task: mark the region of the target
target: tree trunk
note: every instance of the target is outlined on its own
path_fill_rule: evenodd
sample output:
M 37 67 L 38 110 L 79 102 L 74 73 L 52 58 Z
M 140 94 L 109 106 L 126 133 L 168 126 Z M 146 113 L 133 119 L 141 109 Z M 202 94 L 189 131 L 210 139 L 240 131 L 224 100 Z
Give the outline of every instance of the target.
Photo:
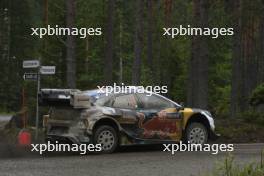
M 114 20 L 114 16 L 115 0 L 108 0 L 108 17 L 107 22 L 106 39 L 106 55 L 104 64 L 104 71 L 105 85 L 111 85 L 113 81 L 113 47 L 114 43 L 113 38 L 113 32 Z
M 48 0 L 45 0 L 44 3 L 44 23 L 46 27 L 48 24 Z
M 123 62 L 122 49 L 123 45 L 122 47 L 123 33 L 123 29 L 122 22 L 123 24 L 122 16 L 122 12 L 120 12 L 120 24 L 119 28 L 120 32 L 119 37 L 119 80 L 120 86 L 123 82 Z
M 243 50 L 246 51 L 243 59 L 245 64 L 244 65 L 245 71 L 244 76 L 245 74 L 244 87 L 244 96 L 245 98 L 243 102 L 243 109 L 248 110 L 249 108 L 249 99 L 253 90 L 254 90 L 257 85 L 257 81 L 258 69 L 257 59 L 258 61 L 257 48 L 257 30 L 256 32 L 257 17 L 250 11 L 248 16 L 247 18 L 249 19 L 246 26 L 247 26 L 243 33 L 246 39 L 244 44 L 242 45 L 244 46 Z M 250 8 L 254 7 L 254 2 L 250 2 Z
M 260 24 L 259 28 L 261 29 L 259 29 L 260 41 L 259 39 L 260 44 L 259 57 L 258 56 L 259 67 L 258 82 L 260 83 L 264 83 L 264 13 L 262 12 L 260 19 Z M 264 1 L 262 1 L 262 8 L 264 8 Z
M 141 68 L 142 47 L 143 36 L 142 35 L 143 29 L 142 31 L 143 26 L 142 22 L 143 14 L 143 0 L 136 0 L 136 22 L 135 27 L 136 25 L 135 31 L 135 35 L 134 50 L 135 56 L 133 64 L 132 77 L 132 84 L 134 85 L 138 85 L 140 84 Z
M 152 0 L 148 0 L 147 2 L 148 14 L 148 30 L 147 39 L 148 37 L 147 42 L 147 58 L 149 59 L 147 59 L 151 73 L 153 73 L 153 4 Z
M 76 88 L 76 53 L 75 48 L 76 50 L 76 45 L 75 36 L 71 35 L 67 35 L 66 45 L 67 49 L 66 53 L 67 69 L 67 84 L 68 88 Z M 67 28 L 72 28 L 74 27 L 75 19 L 75 12 L 76 4 L 75 0 L 66 0 L 66 24 Z
M 171 59 L 172 59 L 171 55 L 172 47 L 171 48 L 172 44 L 173 41 L 169 40 L 165 40 L 162 44 L 161 42 L 162 48 L 162 58 L 160 61 L 160 65 L 161 79 L 162 85 L 166 85 L 168 88 L 168 92 L 166 96 L 170 96 L 170 91 L 172 88 L 172 81 L 171 81 L 175 75 L 171 75 L 171 68 L 173 64 Z M 171 0 L 164 0 L 164 6 L 165 26 L 163 27 L 168 27 L 168 28 L 172 26 L 172 19 L 173 1 Z M 171 63 L 165 70 L 164 67 L 168 63 Z
M 234 29 L 232 58 L 232 72 L 231 91 L 231 117 L 236 117 L 237 113 L 241 111 L 240 104 L 240 100 L 242 93 L 242 88 L 241 84 L 243 83 L 242 76 L 240 72 L 240 69 L 242 69 L 241 50 L 241 1 L 239 0 L 233 2 L 233 19 Z
M 261 15 L 260 17 L 257 6 L 260 5 L 255 2 L 251 1 L 245 1 L 241 0 L 239 1 L 234 1 L 233 13 L 235 27 L 234 25 L 235 34 L 233 42 L 233 52 L 232 75 L 231 105 L 231 114 L 233 118 L 242 112 L 250 109 L 249 102 L 250 97 L 252 92 L 260 81 L 259 75 L 261 75 L 261 64 L 263 48 L 263 40 L 258 38 L 263 38 L 261 26 Z
M 189 106 L 206 109 L 208 106 L 208 42 L 205 36 L 193 36 L 192 43 L 192 50 L 190 62 L 188 86 L 187 102 Z M 193 23 L 195 27 L 202 27 L 200 28 L 208 27 L 208 4 L 209 6 L 208 0 L 194 0 L 193 3 L 194 14 Z
M 85 51 L 86 51 L 85 66 L 85 73 L 88 74 L 89 70 L 89 36 L 87 36 L 86 41 Z

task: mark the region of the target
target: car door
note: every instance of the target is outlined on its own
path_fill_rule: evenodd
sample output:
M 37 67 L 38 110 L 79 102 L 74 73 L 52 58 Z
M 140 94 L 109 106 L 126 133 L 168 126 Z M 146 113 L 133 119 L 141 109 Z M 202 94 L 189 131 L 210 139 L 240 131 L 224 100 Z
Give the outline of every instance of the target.
M 122 116 L 117 118 L 116 120 L 118 121 L 125 133 L 129 136 L 133 138 L 139 138 L 140 131 L 142 131 L 138 126 L 138 121 L 139 119 L 137 115 L 138 103 L 136 96 L 133 94 L 116 94 L 114 98 L 111 107 L 117 110 L 122 112 Z
M 141 133 L 141 138 L 147 139 L 164 140 L 172 140 L 177 141 L 181 139 L 182 131 L 182 117 L 181 113 L 177 111 L 176 105 L 169 100 L 161 96 L 154 94 L 151 95 L 143 93 L 144 94 L 135 94 L 138 98 L 139 103 L 138 104 L 137 112 L 140 117 L 139 124 L 139 128 L 143 130 L 142 135 Z

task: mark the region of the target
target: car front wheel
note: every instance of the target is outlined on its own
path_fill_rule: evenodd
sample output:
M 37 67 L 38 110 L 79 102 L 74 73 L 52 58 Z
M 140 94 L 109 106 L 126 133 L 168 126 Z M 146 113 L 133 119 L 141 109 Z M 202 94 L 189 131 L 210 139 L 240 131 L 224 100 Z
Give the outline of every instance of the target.
M 97 144 L 101 144 L 103 154 L 104 153 L 110 153 L 114 152 L 117 147 L 118 143 L 118 139 L 116 130 L 112 127 L 111 126 L 103 125 L 104 126 L 100 126 L 96 129 L 94 137 L 94 143 Z
M 194 144 L 205 144 L 207 142 L 208 138 L 208 131 L 205 126 L 201 123 L 194 122 L 189 125 L 188 126 L 186 130 L 186 134 L 185 139 L 187 143 L 189 140 L 189 143 Z

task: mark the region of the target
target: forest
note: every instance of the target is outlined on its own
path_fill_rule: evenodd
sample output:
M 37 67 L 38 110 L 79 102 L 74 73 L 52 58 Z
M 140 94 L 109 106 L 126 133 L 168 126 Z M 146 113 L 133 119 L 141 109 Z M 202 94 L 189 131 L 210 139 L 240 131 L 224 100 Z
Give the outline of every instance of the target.
M 41 76 L 41 88 L 77 88 L 83 90 L 95 89 L 98 85 L 110 85 L 114 83 L 130 85 L 156 85 L 169 87 L 167 96 L 177 102 L 184 102 L 185 106 L 208 109 L 218 118 L 234 118 L 250 112 L 263 112 L 264 78 L 264 0 L 122 0 L 4 0 L 0 0 L 0 66 L 0 86 L 1 112 L 13 112 L 21 110 L 22 98 L 22 90 L 25 90 L 26 100 L 26 105 L 34 111 L 36 92 L 36 81 L 23 81 L 23 75 L 26 71 L 22 67 L 23 60 L 30 60 L 39 59 L 43 65 L 56 65 L 56 74 L 52 76 Z M 53 26 L 85 28 L 102 28 L 102 35 L 82 38 L 74 36 L 46 36 L 42 38 L 31 35 L 31 28 L 47 27 L 48 25 Z M 190 36 L 186 35 L 172 37 L 164 36 L 164 28 L 180 27 L 179 25 L 206 28 L 233 28 L 234 34 L 215 38 L 197 35 Z

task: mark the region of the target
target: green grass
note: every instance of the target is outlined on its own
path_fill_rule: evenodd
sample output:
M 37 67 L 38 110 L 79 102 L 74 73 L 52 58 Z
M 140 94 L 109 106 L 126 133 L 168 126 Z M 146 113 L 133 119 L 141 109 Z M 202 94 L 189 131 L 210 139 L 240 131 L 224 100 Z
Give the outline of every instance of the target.
M 260 162 L 256 163 L 252 162 L 242 166 L 240 166 L 234 163 L 234 158 L 231 154 L 220 163 L 216 164 L 215 169 L 210 173 L 203 175 L 206 176 L 264 176 L 264 149 L 263 152 L 261 154 L 261 158 Z
M 14 112 L 1 112 L 0 110 L 0 116 L 3 115 L 14 115 L 16 113 Z

